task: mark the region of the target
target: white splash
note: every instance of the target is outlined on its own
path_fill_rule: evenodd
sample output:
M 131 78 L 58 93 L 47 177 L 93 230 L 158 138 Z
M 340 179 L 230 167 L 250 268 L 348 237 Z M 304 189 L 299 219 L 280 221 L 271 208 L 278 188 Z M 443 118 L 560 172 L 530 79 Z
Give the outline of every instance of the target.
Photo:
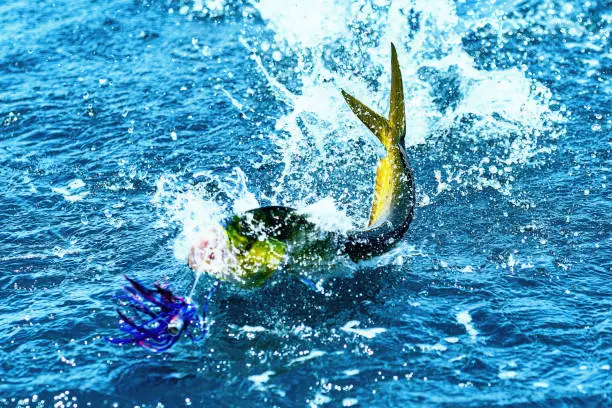
M 371 339 L 375 338 L 377 335 L 388 331 L 384 328 L 372 328 L 364 329 L 356 328 L 360 325 L 360 321 L 349 321 L 340 329 L 346 332 L 352 333 Z
M 240 333 L 241 332 L 248 333 L 254 333 L 263 332 L 267 331 L 267 329 L 261 326 L 250 326 L 246 325 L 239 328 Z
M 535 157 L 548 154 L 553 150 L 540 144 L 551 123 L 561 119 L 548 108 L 552 95 L 545 86 L 526 77 L 521 68 L 481 70 L 463 46 L 462 38 L 474 22 L 458 17 L 454 2 L 447 0 L 357 0 L 350 2 L 339 0 L 252 0 L 244 13 L 255 10 L 265 22 L 271 35 L 244 37 L 240 41 L 248 51 L 272 93 L 287 109 L 267 135 L 277 146 L 279 155 L 265 155 L 260 164 L 282 165 L 282 169 L 272 187 L 273 195 L 266 198 L 273 203 L 301 209 L 325 229 L 346 229 L 364 224 L 369 210 L 376 161 L 383 150 L 367 129 L 358 122 L 342 98 L 339 89 L 343 88 L 382 114 L 387 114 L 390 83 L 389 61 L 390 41 L 397 45 L 406 96 L 407 146 L 430 143 L 432 135 L 444 139 L 452 135 L 470 142 L 491 141 L 492 151 L 478 151 L 473 158 L 454 157 L 430 175 L 437 180 L 437 191 L 419 191 L 420 205 L 429 205 L 446 194 L 476 194 L 485 189 L 492 189 L 509 198 L 513 194 L 514 166 L 525 166 Z M 185 260 L 190 240 L 199 226 L 217 222 L 225 216 L 257 207 L 262 196 L 249 191 L 244 173 L 238 168 L 228 181 L 207 173 L 203 176 L 226 194 L 227 207 L 219 207 L 215 196 L 196 189 L 185 191 L 176 180 L 170 181 L 171 194 L 160 193 L 159 205 L 171 215 L 159 225 L 178 223 L 182 231 L 175 244 L 175 256 Z M 443 109 L 438 106 L 440 95 L 433 82 L 422 77 L 424 69 L 452 77 L 457 88 L 457 102 Z M 193 0 L 183 13 L 199 13 L 212 16 L 221 15 L 228 2 L 224 0 Z M 402 264 L 406 257 L 418 254 L 414 248 L 401 248 L 377 262 Z M 245 113 L 257 107 L 247 99 L 239 100 L 222 88 L 237 109 Z M 273 73 L 280 69 L 293 74 L 293 87 Z M 469 318 L 464 324 L 469 335 L 477 336 Z M 359 28 L 364 26 L 377 35 L 366 37 Z M 465 117 L 473 121 L 468 129 L 461 129 Z M 466 266 L 462 271 L 468 273 L 474 270 Z
M 163 218 L 156 223 L 155 228 L 167 228 L 172 225 L 179 228 L 180 232 L 174 242 L 174 256 L 181 261 L 186 262 L 191 247 L 196 243 L 202 231 L 218 226 L 223 219 L 231 214 L 242 212 L 260 206 L 257 200 L 247 187 L 248 180 L 242 171 L 236 167 L 231 177 L 222 180 L 209 172 L 196 173 L 194 177 L 199 183 L 192 187 L 184 187 L 182 181 L 179 176 L 173 175 L 162 176 L 157 182 L 156 191 L 151 203 L 161 209 Z M 225 194 L 229 199 L 231 208 L 222 207 L 217 202 L 217 194 Z M 214 185 L 216 193 L 208 193 L 206 187 Z
M 74 202 L 83 200 L 90 192 L 86 190 L 78 192 L 87 185 L 85 183 L 82 179 L 75 179 L 69 183 L 66 187 L 52 187 L 51 190 L 56 193 L 62 195 L 65 200 L 69 202 Z
M 293 109 L 279 118 L 272 136 L 283 153 L 282 162 L 285 169 L 277 181 L 279 185 L 278 201 L 306 199 L 317 191 L 317 174 L 322 174 L 338 160 L 330 151 L 330 140 L 339 155 L 356 156 L 365 164 L 373 165 L 380 148 L 366 129 L 357 122 L 339 94 L 339 88 L 345 89 L 380 112 L 386 114 L 390 81 L 389 66 L 389 43 L 394 42 L 398 49 L 405 84 L 407 127 L 407 145 L 423 144 L 434 134 L 446 134 L 455 128 L 466 115 L 476 120 L 461 138 L 499 139 L 498 156 L 493 158 L 497 168 L 526 163 L 530 158 L 550 151 L 538 147 L 537 139 L 552 120 L 561 119 L 548 109 L 552 93 L 543 85 L 525 77 L 524 72 L 517 68 L 501 70 L 479 70 L 473 58 L 463 49 L 462 38 L 470 22 L 459 19 L 452 1 L 407 0 L 394 2 L 359 0 L 349 3 L 338 0 L 319 0 L 312 2 L 263 0 L 252 4 L 275 34 L 274 45 L 243 39 L 243 43 L 252 53 L 262 73 L 280 99 Z M 505 195 L 511 195 L 513 177 L 505 172 L 489 173 L 478 165 L 459 161 L 446 169 L 448 179 L 444 181 L 445 190 L 456 190 L 493 188 Z M 423 67 L 455 75 L 459 93 L 457 104 L 443 112 L 435 105 L 436 89 L 418 74 Z M 299 93 L 291 93 L 262 61 L 262 55 L 280 53 L 296 60 L 295 71 L 302 85 Z M 350 171 L 357 180 L 367 180 L 371 172 L 366 165 L 356 169 L 344 167 L 337 171 Z M 369 140 L 368 148 L 357 154 L 348 147 L 337 147 L 341 143 L 348 145 L 351 140 Z M 362 37 L 357 27 L 366 25 L 377 34 L 375 39 Z M 354 195 L 343 197 L 347 205 L 356 205 L 364 212 L 370 203 L 354 203 Z M 419 28 L 415 30 L 411 25 L 411 18 L 418 18 Z M 308 155 L 309 163 L 304 163 L 303 156 Z M 330 61 L 330 52 L 338 55 Z M 359 67 L 359 74 L 351 67 Z
M 262 17 L 269 22 L 270 27 L 276 32 L 279 38 L 284 40 L 291 44 L 308 47 L 312 47 L 334 39 L 346 32 L 346 22 L 349 17 L 349 3 L 344 3 L 333 0 L 310 0 L 306 3 L 302 0 L 261 0 L 255 4 Z M 325 27 L 325 29 L 316 29 L 319 27 Z
M 345 407 L 350 407 L 357 406 L 359 403 L 358 399 L 354 398 L 344 398 L 342 401 L 342 406 Z
M 296 358 L 289 361 L 289 365 L 300 363 L 302 363 L 309 360 L 320 357 L 326 354 L 327 354 L 327 352 L 320 350 L 313 350 L 306 353 L 301 357 Z
M 346 214 L 345 212 L 338 209 L 334 200 L 330 197 L 326 197 L 304 208 L 299 212 L 307 216 L 310 221 L 318 225 L 322 229 L 328 231 L 340 231 L 345 232 L 354 228 L 352 221 Z
M 548 388 L 549 386 L 550 385 L 546 382 L 542 381 L 537 381 L 539 382 L 534 382 L 533 385 L 534 388 Z
M 344 371 L 343 370 L 343 374 L 347 376 L 354 376 L 359 374 L 360 372 L 360 370 L 356 369 L 349 369 Z
M 472 318 L 468 311 L 461 311 L 463 312 L 459 312 L 456 316 L 457 321 L 465 327 L 467 333 L 471 336 L 473 340 L 475 340 L 478 333 L 476 329 L 473 326 L 471 322 L 472 322 Z
M 516 378 L 518 372 L 510 370 L 512 371 L 503 371 L 498 374 L 498 377 L 501 379 L 511 379 Z
M 421 350 L 423 352 L 430 352 L 434 351 L 443 352 L 447 350 L 447 347 L 439 343 L 433 345 L 423 344 L 417 344 L 417 345 Z
M 268 382 L 272 375 L 276 374 L 275 373 L 274 371 L 267 371 L 263 373 L 262 374 L 254 375 L 248 377 L 248 380 L 254 382 L 256 386 L 258 385 L 262 385 L 267 382 Z

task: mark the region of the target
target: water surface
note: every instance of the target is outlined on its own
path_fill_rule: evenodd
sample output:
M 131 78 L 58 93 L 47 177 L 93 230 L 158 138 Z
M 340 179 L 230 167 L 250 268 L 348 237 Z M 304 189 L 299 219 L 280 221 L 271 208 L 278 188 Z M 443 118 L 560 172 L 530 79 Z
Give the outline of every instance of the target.
M 15 1 L 0 1 L 0 273 L 0 406 L 369 406 L 610 406 L 612 320 L 610 224 L 610 26 L 612 15 L 605 1 L 467 1 L 423 0 L 210 1 Z M 343 87 L 383 113 L 388 108 L 390 41 L 396 43 L 404 76 L 407 113 L 407 146 L 417 185 L 418 206 L 408 235 L 390 254 L 358 265 L 344 265 L 343 275 L 322 283 L 325 294 L 318 294 L 291 277 L 281 277 L 258 291 L 247 293 L 223 286 L 211 306 L 212 329 L 204 344 L 183 340 L 167 354 L 153 354 L 141 348 L 112 346 L 103 337 L 118 333 L 113 299 L 126 273 L 146 283 L 164 279 L 183 291 L 193 279 L 182 258 L 190 226 L 261 205 L 278 204 L 313 209 L 324 220 L 360 227 L 367 218 L 379 145 L 345 105 L 338 90 Z

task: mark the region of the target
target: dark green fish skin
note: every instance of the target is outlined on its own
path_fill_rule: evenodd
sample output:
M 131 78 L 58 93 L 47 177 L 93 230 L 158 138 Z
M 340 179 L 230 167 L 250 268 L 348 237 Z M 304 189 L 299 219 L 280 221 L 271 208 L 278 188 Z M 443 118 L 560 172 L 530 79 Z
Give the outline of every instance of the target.
M 254 287 L 259 286 L 280 268 L 295 274 L 304 273 L 308 274 L 308 270 L 328 263 L 342 253 L 343 245 L 346 239 L 342 234 L 322 230 L 317 226 L 308 220 L 306 216 L 291 208 L 278 206 L 267 206 L 248 211 L 239 216 L 235 215 L 226 221 L 224 227 L 231 245 L 235 249 L 237 260 L 243 269 L 250 269 L 244 277 L 243 287 Z M 283 258 L 282 262 L 264 262 L 269 258 L 266 253 L 251 255 L 262 247 L 275 252 Z M 261 260 L 255 264 L 250 263 L 245 267 L 245 261 L 246 257 Z M 279 258 L 273 257 L 273 261 Z

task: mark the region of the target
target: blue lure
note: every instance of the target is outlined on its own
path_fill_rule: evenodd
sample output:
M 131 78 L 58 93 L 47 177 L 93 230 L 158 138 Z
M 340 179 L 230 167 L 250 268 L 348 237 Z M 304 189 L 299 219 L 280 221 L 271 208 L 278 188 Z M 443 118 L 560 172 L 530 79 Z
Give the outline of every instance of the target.
M 202 308 L 202 315 L 198 314 L 197 305 L 191 301 L 190 297 L 185 298 L 174 294 L 169 286 L 158 283 L 155 283 L 153 288 L 148 288 L 134 279 L 124 276 L 130 284 L 123 287 L 125 295 L 118 297 L 134 312 L 131 318 L 117 308 L 120 319 L 120 330 L 129 336 L 124 338 L 107 338 L 112 344 L 125 345 L 129 344 L 142 346 L 154 352 L 163 352 L 170 348 L 185 334 L 194 341 L 199 341 L 204 338 L 207 332 L 205 321 L 206 312 L 211 298 L 219 284 L 216 281 L 206 298 L 206 302 Z

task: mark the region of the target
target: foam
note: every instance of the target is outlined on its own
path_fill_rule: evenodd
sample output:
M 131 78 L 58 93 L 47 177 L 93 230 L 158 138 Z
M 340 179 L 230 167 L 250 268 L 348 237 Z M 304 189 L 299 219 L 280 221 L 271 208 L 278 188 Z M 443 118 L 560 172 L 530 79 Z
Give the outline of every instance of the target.
M 356 335 L 362 336 L 368 339 L 373 339 L 379 334 L 383 333 L 388 330 L 384 328 L 376 328 L 378 327 L 364 329 L 358 328 L 361 322 L 357 321 L 349 321 L 340 329 L 348 333 L 358 334 Z
M 300 209 L 325 229 L 345 230 L 365 224 L 369 210 L 375 164 L 384 150 L 366 128 L 358 122 L 342 98 L 339 89 L 343 88 L 381 113 L 387 114 L 390 82 L 389 61 L 389 42 L 395 42 L 403 74 L 406 100 L 407 146 L 427 145 L 433 137 L 454 137 L 472 143 L 486 140 L 491 148 L 465 157 L 445 157 L 444 145 L 436 152 L 446 164 L 428 176 L 438 182 L 435 191 L 419 190 L 422 205 L 434 204 L 440 195 L 476 194 L 489 189 L 512 199 L 515 166 L 528 166 L 539 156 L 550 154 L 552 149 L 541 142 L 544 137 L 556 137 L 550 124 L 563 119 L 549 109 L 552 94 L 544 85 L 528 78 L 521 68 L 481 70 L 463 47 L 462 39 L 473 24 L 477 29 L 487 22 L 498 28 L 500 45 L 504 35 L 517 22 L 502 20 L 497 15 L 489 20 L 458 18 L 454 2 L 362 0 L 348 3 L 340 0 L 291 1 L 279 0 L 251 1 L 250 8 L 264 20 L 270 35 L 245 37 L 241 41 L 276 99 L 288 107 L 265 136 L 276 145 L 279 155 L 266 155 L 254 166 L 269 165 L 282 168 L 272 185 L 269 202 Z M 180 191 L 172 204 L 165 205 L 171 220 L 179 224 L 182 231 L 175 246 L 177 257 L 184 258 L 185 245 L 198 223 L 217 222 L 218 214 L 227 215 L 257 207 L 262 195 L 248 188 L 248 181 L 241 169 L 237 169 L 224 181 L 208 174 L 225 194 L 223 209 L 212 196 L 197 197 L 204 191 Z M 457 98 L 443 110 L 439 105 L 441 96 L 434 81 L 451 78 L 457 86 Z M 230 3 L 217 0 L 189 2 L 192 13 L 219 13 Z M 227 90 L 221 90 L 242 112 L 249 103 L 235 100 Z M 273 73 L 280 69 L 295 73 L 282 79 Z M 423 77 L 423 68 L 435 73 L 433 80 Z M 388 262 L 396 262 L 396 255 L 384 258 Z M 403 248 L 411 256 L 419 255 L 409 248 Z M 369 27 L 365 38 L 359 27 Z M 463 125 L 463 118 L 470 118 L 470 126 Z
M 465 138 L 499 139 L 500 155 L 491 159 L 501 167 L 505 164 L 524 164 L 537 155 L 551 152 L 538 146 L 537 139 L 549 126 L 551 120 L 561 120 L 549 110 L 551 94 L 543 85 L 525 77 L 524 72 L 517 68 L 487 71 L 477 69 L 474 59 L 463 49 L 462 40 L 466 27 L 458 18 L 453 2 L 408 1 L 382 2 L 357 1 L 348 6 L 339 1 L 293 2 L 268 0 L 253 4 L 275 35 L 275 45 L 263 53 L 253 44 L 247 44 L 269 84 L 293 110 L 278 119 L 273 137 L 282 152 L 283 172 L 276 182 L 283 186 L 276 198 L 281 201 L 306 197 L 316 188 L 316 180 L 310 177 L 338 160 L 330 154 L 329 139 L 343 143 L 356 139 L 373 141 L 371 135 L 357 123 L 339 95 L 338 88 L 344 88 L 380 112 L 386 113 L 390 80 L 389 69 L 389 42 L 395 42 L 403 72 L 407 101 L 407 145 L 412 146 L 425 143 L 432 135 L 451 131 L 466 116 L 476 117 L 476 122 Z M 470 189 L 476 192 L 490 187 L 505 195 L 511 195 L 513 177 L 507 174 L 482 172 L 477 164 L 459 162 L 447 169 L 452 181 L 446 185 L 449 193 Z M 423 66 L 443 72 L 456 70 L 460 96 L 456 107 L 443 113 L 435 106 L 436 90 L 418 75 Z M 261 55 L 280 51 L 297 59 L 296 71 L 301 82 L 300 93 L 293 94 L 261 63 Z M 375 142 L 369 151 L 357 153 L 346 147 L 336 154 L 353 156 L 359 153 L 365 162 L 375 163 L 376 156 L 381 153 Z M 364 44 L 355 26 L 369 26 L 376 41 Z M 341 52 L 341 62 L 336 58 L 336 68 L 331 69 L 328 54 L 331 50 Z M 419 29 L 411 28 L 409 16 L 418 15 Z M 367 180 L 368 172 L 364 169 L 359 171 L 357 178 Z M 304 150 L 312 145 L 306 165 L 303 160 Z M 350 66 L 357 66 L 365 71 L 355 74 Z M 359 206 L 361 211 L 367 211 L 367 202 Z M 512 135 L 514 142 L 507 142 Z

